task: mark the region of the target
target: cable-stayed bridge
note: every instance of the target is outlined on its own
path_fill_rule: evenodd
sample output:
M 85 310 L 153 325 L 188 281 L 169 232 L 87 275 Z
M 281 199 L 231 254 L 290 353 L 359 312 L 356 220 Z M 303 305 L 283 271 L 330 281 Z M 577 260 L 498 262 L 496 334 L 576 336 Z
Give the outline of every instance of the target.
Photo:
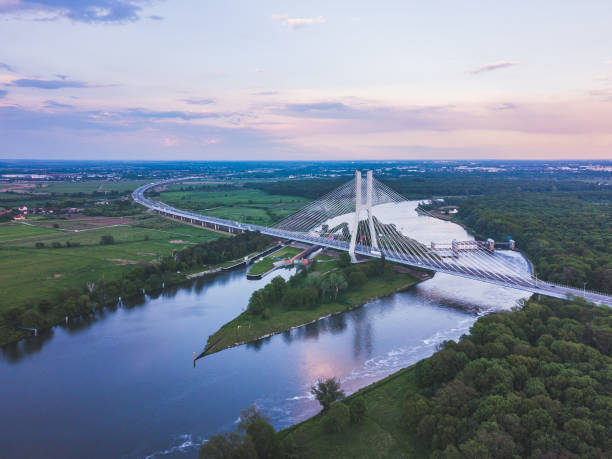
M 373 178 L 372 172 L 368 171 L 365 180 L 357 170 L 355 178 L 271 227 L 226 220 L 182 210 L 145 197 L 146 191 L 157 186 L 203 178 L 199 177 L 188 177 L 166 180 L 143 185 L 132 193 L 133 200 L 161 215 L 204 227 L 231 232 L 258 231 L 269 236 L 322 246 L 348 252 L 354 261 L 358 255 L 370 257 L 383 257 L 397 263 L 512 288 L 559 298 L 566 298 L 570 295 L 583 297 L 592 302 L 612 306 L 612 296 L 597 292 L 552 283 L 539 280 L 513 263 L 511 258 L 496 250 L 494 241 L 456 241 L 425 244 L 403 233 L 394 222 L 400 213 L 406 211 L 404 198 L 381 182 Z

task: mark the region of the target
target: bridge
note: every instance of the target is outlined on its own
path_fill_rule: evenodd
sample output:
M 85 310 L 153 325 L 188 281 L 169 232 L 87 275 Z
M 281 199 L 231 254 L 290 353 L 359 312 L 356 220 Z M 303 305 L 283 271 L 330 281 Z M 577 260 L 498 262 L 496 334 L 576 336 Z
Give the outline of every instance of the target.
M 147 198 L 144 193 L 153 188 L 205 177 L 195 176 L 169 179 L 142 185 L 131 194 L 134 201 L 163 216 L 206 228 L 234 233 L 254 231 L 277 238 L 302 242 L 348 252 L 354 262 L 358 256 L 381 258 L 383 254 L 387 260 L 412 267 L 424 269 L 552 297 L 565 299 L 570 296 L 584 297 L 589 302 L 612 306 L 612 295 L 539 280 L 532 273 L 528 273 L 516 266 L 502 251 L 496 250 L 494 241 L 454 241 L 445 243 L 435 242 L 426 245 L 404 234 L 392 220 L 406 210 L 404 198 L 381 182 L 373 178 L 371 170 L 364 181 L 360 172 L 356 171 L 355 178 L 273 226 L 269 227 L 213 217 L 178 209 L 160 201 Z M 509 247 L 515 247 L 512 240 Z

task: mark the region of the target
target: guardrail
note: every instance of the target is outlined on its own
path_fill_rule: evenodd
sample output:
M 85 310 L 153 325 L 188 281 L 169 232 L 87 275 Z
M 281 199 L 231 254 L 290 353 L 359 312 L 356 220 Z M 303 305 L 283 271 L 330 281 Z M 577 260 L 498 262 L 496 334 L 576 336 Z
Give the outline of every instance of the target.
M 377 251 L 372 251 L 371 247 L 357 244 L 355 248 L 355 253 L 366 256 L 379 258 L 384 254 L 386 259 L 398 263 L 479 281 L 510 288 L 518 289 L 563 299 L 570 295 L 583 297 L 590 301 L 612 306 L 612 296 L 599 292 L 538 280 L 533 277 L 523 278 L 473 267 L 466 268 L 472 273 L 467 273 L 464 266 L 439 261 L 437 265 L 425 261 L 414 255 L 402 254 L 384 248 Z M 243 223 L 194 213 L 175 208 L 160 201 L 153 201 L 143 196 L 147 190 L 157 186 L 189 180 L 203 178 L 199 176 L 170 179 L 143 185 L 135 190 L 132 194 L 134 201 L 156 212 L 203 223 L 222 226 L 240 231 L 256 231 L 270 236 L 312 244 L 345 251 L 349 250 L 349 242 L 312 236 L 308 234 L 289 231 L 271 227 Z M 503 276 L 513 282 L 500 280 Z

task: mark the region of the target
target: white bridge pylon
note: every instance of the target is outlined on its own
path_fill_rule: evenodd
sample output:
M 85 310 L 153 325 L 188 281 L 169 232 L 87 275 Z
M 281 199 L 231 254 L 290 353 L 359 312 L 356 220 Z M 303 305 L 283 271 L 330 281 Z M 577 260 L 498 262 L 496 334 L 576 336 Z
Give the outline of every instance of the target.
M 361 172 L 357 170 L 355 172 L 355 208 L 354 223 L 351 229 L 351 236 L 349 248 L 349 252 L 352 262 L 357 262 L 355 250 L 360 219 L 361 211 L 366 209 L 371 245 L 374 250 L 378 250 L 378 239 L 374 225 L 372 209 L 373 183 L 373 175 L 371 170 L 367 171 L 366 178 L 366 203 L 364 206 L 362 199 L 362 179 Z
M 406 210 L 406 199 L 383 183 L 373 178 L 371 172 L 367 173 L 365 187 L 360 173 L 356 172 L 355 179 L 348 182 L 271 227 L 233 221 L 195 213 L 173 207 L 160 201 L 155 201 L 145 196 L 146 191 L 161 185 L 205 178 L 198 176 L 175 178 L 142 185 L 132 193 L 134 201 L 161 215 L 194 225 L 236 233 L 248 231 L 258 232 L 277 238 L 296 241 L 349 252 L 354 261 L 356 255 L 377 258 L 384 257 L 391 262 L 502 286 L 565 299 L 568 295 L 582 296 L 589 301 L 612 306 L 612 295 L 538 280 L 534 275 L 518 267 L 506 256 L 494 250 L 494 242 L 469 241 L 426 245 L 403 233 L 394 220 Z M 359 218 L 364 209 L 367 214 L 367 224 Z M 367 200 L 363 204 L 364 187 Z M 372 215 L 375 208 L 378 216 Z

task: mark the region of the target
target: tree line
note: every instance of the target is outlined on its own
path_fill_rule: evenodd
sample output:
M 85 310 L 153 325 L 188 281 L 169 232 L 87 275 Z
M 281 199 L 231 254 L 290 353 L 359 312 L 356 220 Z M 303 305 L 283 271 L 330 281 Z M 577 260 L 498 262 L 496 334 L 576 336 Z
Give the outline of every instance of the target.
M 612 357 L 612 313 L 609 308 L 595 306 L 576 299 L 570 303 L 551 299 L 528 302 L 522 309 L 481 317 L 459 342 L 448 341 L 431 357 L 417 363 L 415 369 L 418 392 L 410 391 L 405 402 L 404 422 L 408 430 L 415 431 L 434 452 L 432 457 L 439 458 L 594 457 L 607 457 L 612 449 Z
M 248 312 L 255 316 L 260 316 L 266 319 L 271 317 L 272 309 L 276 308 L 289 309 L 314 307 L 322 302 L 329 302 L 338 301 L 345 290 L 350 286 L 358 288 L 370 278 L 384 275 L 392 277 L 393 269 L 391 264 L 382 259 L 374 259 L 366 263 L 352 265 L 348 253 L 341 252 L 338 259 L 339 268 L 322 275 L 316 271 L 316 260 L 308 268 L 302 267 L 298 273 L 286 281 L 280 276 L 275 277 L 271 282 L 264 287 L 252 293 L 248 305 Z
M 5 327 L 12 328 L 18 325 L 37 328 L 44 328 L 60 322 L 67 316 L 72 317 L 90 314 L 102 305 L 117 304 L 119 297 L 125 299 L 143 294 L 143 290 L 154 291 L 161 289 L 163 285 L 168 286 L 182 282 L 186 279 L 179 273 L 205 265 L 213 265 L 240 258 L 256 251 L 262 251 L 271 244 L 271 239 L 257 232 L 245 232 L 230 238 L 222 238 L 188 247 L 150 263 L 134 266 L 117 280 L 105 280 L 104 278 L 93 280 L 80 288 L 63 289 L 52 297 L 43 299 L 37 304 L 29 303 L 20 308 L 15 306 L 4 309 L 0 317 Z M 9 333 L 7 329 L 0 328 L 2 335 Z M 113 243 L 109 239 L 100 243 Z
M 572 285 L 578 288 L 587 288 L 612 293 L 612 196 L 607 189 L 597 193 L 518 193 L 491 195 L 458 201 L 460 208 L 457 218 L 482 236 L 502 240 L 512 237 L 517 243 L 519 248 L 527 254 L 534 264 L 538 277 L 551 281 Z

